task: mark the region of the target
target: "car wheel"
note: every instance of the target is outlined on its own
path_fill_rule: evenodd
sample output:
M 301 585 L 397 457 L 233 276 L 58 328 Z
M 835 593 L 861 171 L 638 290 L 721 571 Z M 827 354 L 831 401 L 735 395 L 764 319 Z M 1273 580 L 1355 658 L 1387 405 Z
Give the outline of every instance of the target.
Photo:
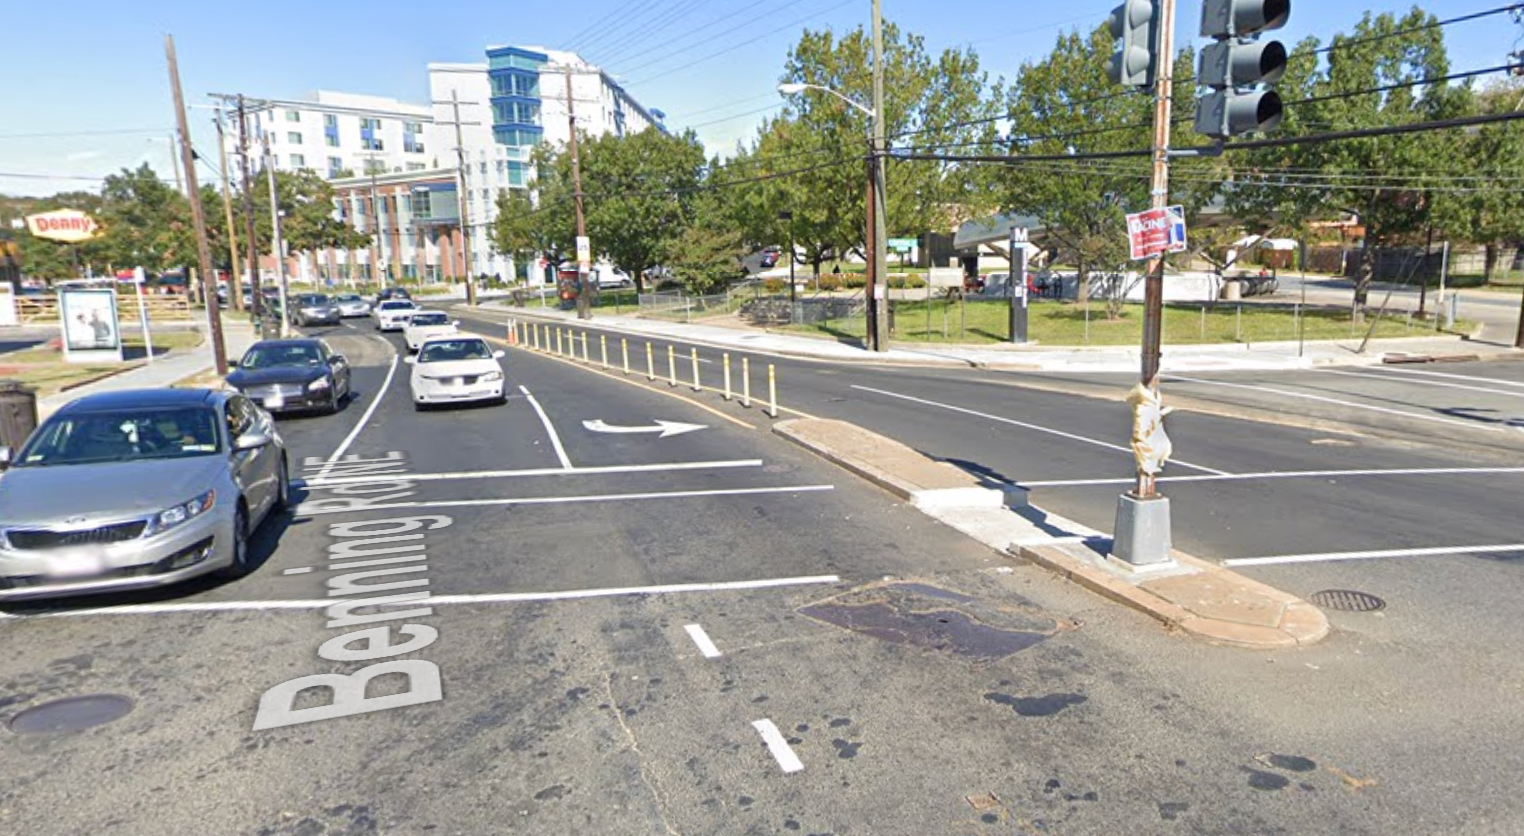
M 416 412 L 423 412 L 427 411 L 428 405 L 421 401 L 414 401 L 414 407 Z
M 247 576 L 252 570 L 251 560 L 249 554 L 249 535 L 248 514 L 241 502 L 235 514 L 233 538 L 233 559 L 231 564 L 218 570 L 218 576 L 228 579 L 235 579 Z
M 282 512 L 290 508 L 290 499 L 289 470 L 286 458 L 282 456 L 277 473 L 278 484 L 276 498 L 272 508 L 272 513 Z
M 336 414 L 340 408 L 340 401 L 337 389 L 336 383 L 329 386 L 329 398 L 327 403 L 324 408 L 325 414 Z

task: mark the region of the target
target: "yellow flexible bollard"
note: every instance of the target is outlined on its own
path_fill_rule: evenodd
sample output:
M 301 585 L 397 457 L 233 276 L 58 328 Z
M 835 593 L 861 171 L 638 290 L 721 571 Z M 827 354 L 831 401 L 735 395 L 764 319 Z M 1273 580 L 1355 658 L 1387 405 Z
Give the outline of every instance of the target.
M 603 333 L 600 337 L 600 342 L 601 364 L 603 369 L 607 370 L 609 367 L 608 354 L 607 335 Z
M 563 336 L 562 329 L 557 328 L 555 331 L 555 353 L 559 355 L 563 353 L 562 342 Z
M 630 373 L 628 342 L 627 338 L 621 338 L 621 349 L 624 375 L 628 376 Z
M 696 393 L 702 391 L 700 380 L 699 360 L 696 346 L 691 349 L 692 374 L 693 378 L 693 389 Z
M 750 382 L 749 371 L 749 357 L 742 357 L 742 405 L 747 408 L 751 408 Z
M 531 347 L 538 352 L 539 349 L 539 339 L 538 328 L 532 324 L 528 324 L 528 329 L 530 339 Z
M 646 351 L 648 370 L 648 380 L 655 381 L 654 364 L 654 353 L 651 343 L 646 342 Z
M 585 331 L 581 334 L 582 338 L 583 358 L 584 363 L 590 364 L 589 343 L 587 332 Z
M 773 364 L 768 364 L 768 379 L 769 399 L 770 407 L 768 413 L 770 416 L 776 419 L 778 415 L 775 368 Z
M 678 383 L 675 368 L 675 349 L 670 343 L 668 347 L 669 373 L 669 386 L 676 387 Z
M 731 386 L 731 377 L 730 354 L 726 351 L 723 355 L 723 373 L 724 383 L 722 396 L 724 400 L 729 401 L 732 395 Z

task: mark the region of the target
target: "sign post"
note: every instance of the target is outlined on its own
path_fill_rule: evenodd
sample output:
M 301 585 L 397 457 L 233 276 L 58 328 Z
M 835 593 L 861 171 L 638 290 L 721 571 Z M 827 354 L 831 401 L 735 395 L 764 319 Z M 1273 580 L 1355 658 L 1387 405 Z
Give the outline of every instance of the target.
M 1028 231 L 1024 228 L 1013 228 L 1009 239 L 1010 271 L 1009 310 L 1009 340 L 1011 344 L 1026 344 L 1029 340 L 1029 298 L 1027 280 L 1029 254 L 1028 249 Z

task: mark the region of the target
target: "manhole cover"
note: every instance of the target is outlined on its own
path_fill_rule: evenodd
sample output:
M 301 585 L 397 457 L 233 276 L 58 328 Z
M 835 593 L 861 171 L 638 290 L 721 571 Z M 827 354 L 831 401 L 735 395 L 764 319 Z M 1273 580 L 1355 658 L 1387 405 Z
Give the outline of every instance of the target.
M 1316 605 L 1329 609 L 1353 612 L 1374 612 L 1384 609 L 1386 605 L 1384 600 L 1368 593 L 1346 590 L 1325 590 L 1313 594 L 1310 599 Z
M 65 698 L 44 703 L 25 710 L 12 717 L 7 724 L 10 730 L 17 734 L 43 734 L 76 731 L 112 722 L 130 713 L 134 706 L 132 700 L 122 696 L 106 694 L 98 694 Z

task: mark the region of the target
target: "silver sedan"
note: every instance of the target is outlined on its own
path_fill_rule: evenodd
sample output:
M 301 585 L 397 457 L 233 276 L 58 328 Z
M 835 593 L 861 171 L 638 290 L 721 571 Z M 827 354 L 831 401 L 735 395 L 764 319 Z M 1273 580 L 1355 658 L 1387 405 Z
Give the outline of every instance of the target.
M 0 451 L 0 600 L 110 592 L 169 585 L 206 573 L 238 578 L 254 569 L 249 552 L 250 533 L 266 519 L 289 504 L 289 478 L 285 447 L 270 416 L 239 393 L 204 390 L 155 389 L 107 393 L 78 399 L 54 414 L 31 435 L 19 452 L 0 447 Z

